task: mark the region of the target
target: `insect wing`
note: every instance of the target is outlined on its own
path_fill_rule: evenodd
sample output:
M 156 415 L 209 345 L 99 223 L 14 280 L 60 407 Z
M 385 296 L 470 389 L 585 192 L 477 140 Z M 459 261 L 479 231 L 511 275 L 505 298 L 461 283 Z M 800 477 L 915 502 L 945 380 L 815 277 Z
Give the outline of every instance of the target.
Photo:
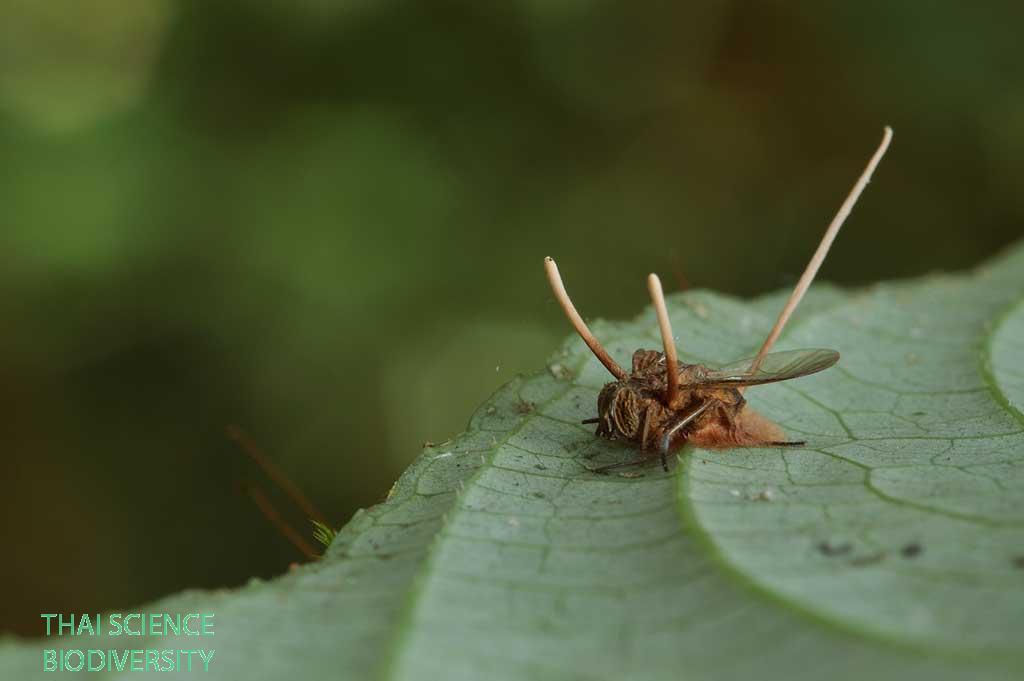
M 722 385 L 731 387 L 748 386 L 783 381 L 816 373 L 832 366 L 839 360 L 838 351 L 827 349 L 804 349 L 771 353 L 765 356 L 760 366 L 754 371 L 750 371 L 755 358 L 738 361 L 718 369 L 712 370 L 702 379 L 696 382 L 697 385 L 706 386 Z

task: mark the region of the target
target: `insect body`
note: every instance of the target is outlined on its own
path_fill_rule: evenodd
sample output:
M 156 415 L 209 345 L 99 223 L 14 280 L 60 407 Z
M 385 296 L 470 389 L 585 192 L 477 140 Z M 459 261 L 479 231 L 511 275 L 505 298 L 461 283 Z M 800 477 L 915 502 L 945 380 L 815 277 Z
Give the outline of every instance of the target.
M 633 355 L 630 373 L 617 364 L 594 337 L 568 297 L 554 260 L 544 259 L 550 286 L 570 321 L 589 348 L 616 380 L 603 386 L 598 398 L 598 416 L 583 423 L 597 423 L 597 435 L 608 439 L 621 440 L 639 446 L 642 458 L 595 469 L 599 471 L 659 459 L 667 472 L 667 454 L 686 442 L 705 448 L 800 446 L 803 441 L 788 441 L 780 427 L 748 407 L 742 393 L 746 387 L 793 379 L 828 369 L 838 361 L 840 353 L 825 348 L 768 353 L 809 286 L 838 231 L 887 148 L 892 134 L 887 126 L 883 140 L 837 214 L 756 357 L 715 369 L 699 364 L 679 363 L 660 280 L 652 273 L 647 282 L 661 332 L 664 351 L 637 349 Z
M 598 396 L 597 435 L 612 440 L 623 440 L 639 446 L 643 452 L 657 452 L 660 458 L 688 441 L 701 448 L 715 448 L 761 446 L 793 446 L 805 444 L 799 441 L 786 441 L 781 429 L 748 407 L 740 389 L 747 386 L 787 380 L 824 370 L 838 361 L 839 352 L 824 349 L 802 350 L 768 354 L 758 371 L 749 372 L 753 358 L 716 370 L 700 364 L 679 364 L 677 372 L 679 386 L 675 402 L 669 405 L 661 399 L 667 389 L 666 357 L 662 352 L 641 349 L 634 352 L 631 373 L 627 378 L 606 384 Z

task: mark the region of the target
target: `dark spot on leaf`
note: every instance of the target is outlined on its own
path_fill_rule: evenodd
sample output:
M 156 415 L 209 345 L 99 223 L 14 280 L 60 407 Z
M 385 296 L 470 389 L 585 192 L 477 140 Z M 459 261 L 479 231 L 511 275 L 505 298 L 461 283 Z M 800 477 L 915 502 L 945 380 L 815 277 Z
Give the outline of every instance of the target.
M 534 468 L 538 470 L 547 470 L 547 467 L 544 465 L 539 463 L 534 465 Z
M 904 558 L 913 558 L 921 554 L 923 551 L 922 545 L 916 542 L 911 542 L 902 547 L 901 554 Z
M 1016 556 L 1012 561 L 1014 566 L 1019 569 L 1024 569 L 1024 555 Z
M 916 411 L 911 413 L 912 416 L 926 416 L 927 412 L 920 411 Z
M 522 399 L 518 399 L 516 406 L 516 409 L 519 414 L 524 415 L 532 413 L 535 409 L 535 404 L 531 402 Z
M 541 492 L 537 491 L 536 491 L 531 494 L 536 498 L 542 499 L 546 498 L 545 494 Z
M 845 542 L 834 544 L 827 540 L 818 543 L 817 548 L 819 552 L 826 556 L 839 556 L 847 554 L 852 550 L 853 546 L 849 542 Z

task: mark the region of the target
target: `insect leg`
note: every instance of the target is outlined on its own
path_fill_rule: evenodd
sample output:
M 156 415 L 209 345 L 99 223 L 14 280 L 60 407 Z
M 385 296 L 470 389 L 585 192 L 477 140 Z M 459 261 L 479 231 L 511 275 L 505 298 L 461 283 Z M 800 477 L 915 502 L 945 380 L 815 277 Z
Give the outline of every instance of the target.
M 645 464 L 655 459 L 660 459 L 664 470 L 668 472 L 667 455 L 673 436 L 681 429 L 690 423 L 711 406 L 713 400 L 707 400 L 697 408 L 673 421 L 660 440 L 658 449 L 655 454 L 645 456 L 629 461 L 612 464 L 589 470 L 596 473 L 602 473 L 619 468 Z
M 581 419 L 581 424 L 593 424 L 601 422 L 599 417 L 592 417 L 594 418 L 590 418 L 582 420 Z
M 707 409 L 711 405 L 711 400 L 707 400 L 688 414 L 678 419 L 669 427 L 665 431 L 661 439 L 659 449 L 659 455 L 664 471 L 668 473 L 667 455 L 673 436 L 681 429 L 693 421 Z
M 770 441 L 764 444 L 768 446 L 787 447 L 797 447 L 805 445 L 807 441 Z
M 649 437 L 650 417 L 650 407 L 644 411 L 641 441 L 641 449 L 646 451 Z
M 692 411 L 674 421 L 664 432 L 661 439 L 659 448 L 661 459 L 667 470 L 667 465 L 666 456 L 672 439 L 678 431 L 692 422 L 706 410 L 710 407 L 713 401 L 709 399 L 704 401 L 701 405 Z
M 643 465 L 656 459 L 657 455 L 645 456 L 631 460 L 607 465 L 595 468 L 589 469 L 592 473 L 605 473 L 609 471 L 621 468 L 625 468 L 634 466 Z
M 629 461 L 612 464 L 593 469 L 592 472 L 603 473 L 614 469 L 644 464 L 654 459 L 655 456 L 648 455 Z M 647 411 L 644 412 L 644 421 L 642 433 L 642 450 L 647 451 L 647 443 L 649 428 L 649 415 Z M 664 470 L 668 470 L 666 465 Z M 664 463 L 664 456 L 662 456 L 663 461 Z

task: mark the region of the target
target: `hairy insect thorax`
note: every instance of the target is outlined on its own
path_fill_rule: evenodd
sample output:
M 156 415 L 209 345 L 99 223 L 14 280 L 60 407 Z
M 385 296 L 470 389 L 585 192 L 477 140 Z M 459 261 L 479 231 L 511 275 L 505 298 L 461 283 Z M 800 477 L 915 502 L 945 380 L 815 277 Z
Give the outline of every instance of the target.
M 632 359 L 632 372 L 628 377 L 605 385 L 599 394 L 597 435 L 609 439 L 621 439 L 643 446 L 656 437 L 665 425 L 680 413 L 711 397 L 737 413 L 745 402 L 739 392 L 731 389 L 709 391 L 690 387 L 705 377 L 708 371 L 703 365 L 678 363 L 680 390 L 675 404 L 669 405 L 663 402 L 667 381 L 664 354 L 657 351 L 640 349 L 635 352 Z

